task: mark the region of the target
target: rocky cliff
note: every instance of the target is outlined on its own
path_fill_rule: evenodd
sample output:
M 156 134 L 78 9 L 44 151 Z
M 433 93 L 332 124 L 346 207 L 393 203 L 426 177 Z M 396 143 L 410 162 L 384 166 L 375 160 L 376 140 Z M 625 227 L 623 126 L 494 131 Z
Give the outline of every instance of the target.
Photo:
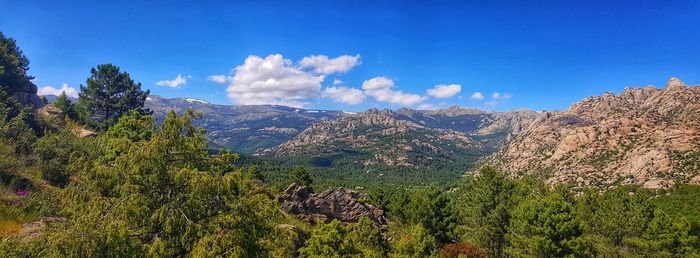
M 363 217 L 368 217 L 377 224 L 380 228 L 385 229 L 388 225 L 388 220 L 383 211 L 367 203 L 360 202 L 361 193 L 353 190 L 342 188 L 331 189 L 317 194 L 312 193 L 309 187 L 291 184 L 279 198 L 283 210 L 313 224 L 321 222 L 326 223 L 336 219 L 344 223 L 354 223 Z
M 542 112 L 531 125 L 520 134 L 507 146 L 486 161 L 516 177 L 532 174 L 545 178 L 549 184 L 565 183 L 581 186 L 607 186 L 615 184 L 635 184 L 650 188 L 663 188 L 672 186 L 676 180 L 684 182 L 699 180 L 700 166 L 700 87 L 690 87 L 673 77 L 662 90 L 651 86 L 640 88 L 627 88 L 619 94 L 606 93 L 602 96 L 587 98 L 573 105 L 566 111 Z

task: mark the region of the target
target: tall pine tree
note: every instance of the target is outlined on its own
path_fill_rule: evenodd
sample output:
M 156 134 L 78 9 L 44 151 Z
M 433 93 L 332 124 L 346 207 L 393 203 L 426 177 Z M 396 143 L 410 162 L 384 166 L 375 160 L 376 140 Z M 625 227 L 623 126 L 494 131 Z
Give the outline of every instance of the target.
M 120 72 L 119 67 L 111 64 L 101 64 L 96 67 L 91 69 L 91 75 L 87 80 L 85 86 L 81 85 L 80 100 L 90 113 L 90 119 L 94 120 L 96 126 L 101 129 L 105 129 L 116 122 L 118 118 L 130 110 L 135 109 L 142 113 L 148 113 L 143 108 L 146 99 L 150 92 L 149 90 L 141 91 L 141 83 L 135 83 L 127 72 Z

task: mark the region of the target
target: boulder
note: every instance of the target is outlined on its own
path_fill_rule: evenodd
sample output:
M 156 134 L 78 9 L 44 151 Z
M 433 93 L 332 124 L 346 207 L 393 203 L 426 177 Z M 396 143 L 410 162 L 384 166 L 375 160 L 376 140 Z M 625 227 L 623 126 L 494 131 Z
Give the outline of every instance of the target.
M 97 133 L 95 132 L 82 127 L 76 127 L 72 129 L 72 131 L 77 137 L 81 138 L 92 137 L 97 136 Z
M 336 219 L 346 224 L 358 222 L 361 217 L 368 217 L 373 221 L 382 229 L 386 229 L 388 224 L 388 220 L 383 211 L 370 204 L 358 201 L 362 194 L 360 192 L 343 188 L 337 188 L 329 190 L 316 194 L 312 193 L 310 187 L 291 184 L 279 198 L 282 207 L 286 212 L 294 215 L 301 219 L 313 224 L 320 222 L 326 223 Z
M 50 118 L 59 118 L 63 116 L 64 112 L 53 104 L 49 104 L 42 107 L 37 110 L 37 114 L 39 117 Z

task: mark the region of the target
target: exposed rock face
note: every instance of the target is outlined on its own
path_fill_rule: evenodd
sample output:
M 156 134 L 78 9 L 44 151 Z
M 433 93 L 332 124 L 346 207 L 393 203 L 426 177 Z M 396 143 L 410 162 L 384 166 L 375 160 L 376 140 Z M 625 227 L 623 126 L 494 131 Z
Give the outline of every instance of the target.
M 17 91 L 11 93 L 21 104 L 26 105 L 32 107 L 32 109 L 36 110 L 44 105 L 43 101 L 41 99 L 37 94 L 37 86 L 31 83 L 27 85 L 29 86 L 23 87 Z
M 308 187 L 291 184 L 285 191 L 283 195 L 279 197 L 280 202 L 285 211 L 313 224 L 320 222 L 329 222 L 336 219 L 344 223 L 354 223 L 363 217 L 367 217 L 373 220 L 379 227 L 384 229 L 388 225 L 388 221 L 383 211 L 369 204 L 357 201 L 362 194 L 353 190 L 342 188 L 338 188 L 322 192 L 314 195 Z
M 664 188 L 672 186 L 675 179 L 687 182 L 700 173 L 700 96 L 700 87 L 689 87 L 673 77 L 663 90 L 652 86 L 641 88 L 627 88 L 618 95 L 608 93 L 598 97 L 590 97 L 571 106 L 567 112 L 544 112 L 509 145 L 490 158 L 489 162 L 517 177 L 526 174 L 536 174 L 545 178 L 549 184 L 567 183 L 582 186 L 606 186 L 619 183 L 641 185 L 648 188 Z
M 31 82 L 31 77 L 27 76 L 25 71 L 19 68 L 17 75 L 20 79 L 18 79 L 12 83 L 8 85 L 0 85 L 6 91 L 17 99 L 21 104 L 32 107 L 33 110 L 36 110 L 44 105 L 43 101 L 41 99 L 37 94 L 38 90 L 37 86 Z
M 336 156 L 348 153 L 361 153 L 356 155 L 354 160 L 364 166 L 380 164 L 413 168 L 428 167 L 437 164 L 455 163 L 455 159 L 470 152 L 482 152 L 483 145 L 464 133 L 452 130 L 431 128 L 407 120 L 397 119 L 395 111 L 371 109 L 366 112 L 354 115 L 345 115 L 333 120 L 315 123 L 292 139 L 275 148 L 264 151 L 279 156 L 307 155 L 312 156 Z

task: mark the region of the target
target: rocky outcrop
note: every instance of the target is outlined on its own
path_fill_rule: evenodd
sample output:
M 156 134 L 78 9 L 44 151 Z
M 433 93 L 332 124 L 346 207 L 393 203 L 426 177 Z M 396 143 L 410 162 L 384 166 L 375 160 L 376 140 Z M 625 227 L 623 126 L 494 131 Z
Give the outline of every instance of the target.
M 36 112 L 39 117 L 48 118 L 62 118 L 64 114 L 64 112 L 53 104 L 48 104 L 38 109 Z
M 36 110 L 43 106 L 44 102 L 41 99 L 37 94 L 37 90 L 38 90 L 36 85 L 30 82 L 26 86 L 22 87 L 15 91 L 10 92 L 21 104 L 32 107 L 32 109 Z
M 545 178 L 550 185 L 562 183 L 580 186 L 595 186 L 604 187 L 617 184 L 635 184 L 650 188 L 666 188 L 672 186 L 674 181 L 688 182 L 700 173 L 700 93 L 700 87 L 690 87 L 673 77 L 662 90 L 651 86 L 640 88 L 627 88 L 619 94 L 607 93 L 601 96 L 587 98 L 573 105 L 566 111 L 544 112 L 509 145 L 487 160 L 515 177 L 530 174 L 535 174 Z
M 309 187 L 291 184 L 279 198 L 281 204 L 284 211 L 310 223 L 314 224 L 321 222 L 327 223 L 335 219 L 345 223 L 354 223 L 363 217 L 368 217 L 377 224 L 380 228 L 385 229 L 388 224 L 387 218 L 382 210 L 375 207 L 370 204 L 358 201 L 362 193 L 353 190 L 342 188 L 336 188 L 316 194 L 312 193 Z

